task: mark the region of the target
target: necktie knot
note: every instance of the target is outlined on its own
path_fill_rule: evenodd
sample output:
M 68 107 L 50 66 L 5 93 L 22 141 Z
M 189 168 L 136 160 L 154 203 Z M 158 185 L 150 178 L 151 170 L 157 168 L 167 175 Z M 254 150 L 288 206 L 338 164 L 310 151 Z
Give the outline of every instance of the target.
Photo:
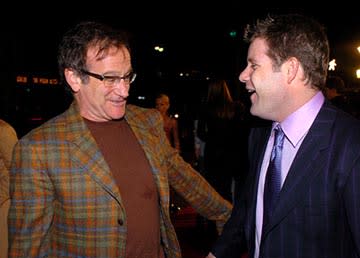
M 274 136 L 275 140 L 274 141 L 274 146 L 278 147 L 276 148 L 281 148 L 283 147 L 284 137 L 285 136 L 283 131 L 280 125 L 279 125 L 274 128 Z

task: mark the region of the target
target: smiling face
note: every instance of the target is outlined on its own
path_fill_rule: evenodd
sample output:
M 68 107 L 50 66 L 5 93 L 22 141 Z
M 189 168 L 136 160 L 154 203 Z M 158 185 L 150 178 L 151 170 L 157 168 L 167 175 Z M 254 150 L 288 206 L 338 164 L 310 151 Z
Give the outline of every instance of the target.
M 252 105 L 250 111 L 253 115 L 269 120 L 278 121 L 282 119 L 281 115 L 285 108 L 286 110 L 287 97 L 286 76 L 284 76 L 284 72 L 282 66 L 275 69 L 272 61 L 267 54 L 268 47 L 265 39 L 257 38 L 249 45 L 247 60 L 247 66 L 241 73 L 239 77 L 240 81 L 246 84 L 246 88 L 251 94 L 250 98 Z
M 79 74 L 75 80 L 68 76 L 67 75 L 67 80 L 74 92 L 74 95 L 79 105 L 81 114 L 84 117 L 92 121 L 96 121 L 100 122 L 113 120 L 122 118 L 125 114 L 126 101 L 129 93 L 130 84 L 123 79 L 116 83 L 111 87 L 106 87 L 102 81 L 89 75 L 88 80 L 81 80 Z M 87 55 L 87 70 L 90 72 L 103 75 L 114 76 L 120 76 L 120 77 L 128 75 L 132 70 L 130 54 L 127 48 L 123 47 L 117 48 L 113 47 L 104 55 L 100 57 L 97 54 L 99 50 L 95 47 L 89 47 Z M 72 72 L 68 70 L 68 74 Z M 76 76 L 76 74 L 72 74 L 72 76 Z

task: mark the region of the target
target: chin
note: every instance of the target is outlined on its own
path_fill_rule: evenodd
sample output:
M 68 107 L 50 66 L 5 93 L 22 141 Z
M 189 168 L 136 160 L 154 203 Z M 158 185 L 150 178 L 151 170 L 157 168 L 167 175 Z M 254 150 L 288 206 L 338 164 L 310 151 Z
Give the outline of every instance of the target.
M 110 115 L 113 120 L 118 120 L 123 118 L 125 114 L 125 111 L 121 112 L 112 113 L 111 115 Z
M 250 109 L 250 113 L 255 116 L 258 116 L 258 112 L 257 112 L 255 107 L 254 106 L 253 104 Z

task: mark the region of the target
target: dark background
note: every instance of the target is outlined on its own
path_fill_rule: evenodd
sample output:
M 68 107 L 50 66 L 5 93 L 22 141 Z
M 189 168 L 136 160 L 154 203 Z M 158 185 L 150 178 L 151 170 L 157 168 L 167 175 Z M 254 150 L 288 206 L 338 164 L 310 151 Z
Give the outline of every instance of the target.
M 2 35 L 0 50 L 1 74 L 0 115 L 15 126 L 20 135 L 64 110 L 71 100 L 61 85 L 36 85 L 30 82 L 24 84 L 16 82 L 16 76 L 58 78 L 56 54 L 59 41 L 63 33 L 77 22 L 85 20 L 95 20 L 108 23 L 116 27 L 126 29 L 131 34 L 133 53 L 133 64 L 138 76 L 131 89 L 130 102 L 147 107 L 153 106 L 154 96 L 161 91 L 169 94 L 172 101 L 172 112 L 176 112 L 191 119 L 200 102 L 201 97 L 206 90 L 207 78 L 222 77 L 228 81 L 235 98 L 243 98 L 243 86 L 238 80 L 238 75 L 245 65 L 247 47 L 242 41 L 242 33 L 244 26 L 269 13 L 280 13 L 297 12 L 312 16 L 324 24 L 327 29 L 331 46 L 331 57 L 337 60 L 336 74 L 340 74 L 344 79 L 348 88 L 353 91 L 359 90 L 359 79 L 355 79 L 355 72 L 360 66 L 360 55 L 355 48 L 360 45 L 360 21 L 356 8 L 349 7 L 327 6 L 319 10 L 311 8 L 246 8 L 241 1 L 219 1 L 212 3 L 185 0 L 185 1 L 152 2 L 137 1 L 129 2 L 115 2 L 103 1 L 96 4 L 89 2 L 54 2 L 46 4 L 28 3 L 17 3 L 6 11 L 6 17 L 1 17 Z M 155 45 L 163 46 L 165 50 L 162 54 L 153 50 Z M 237 36 L 230 36 L 230 31 L 235 31 Z M 180 77 L 180 72 L 188 75 Z

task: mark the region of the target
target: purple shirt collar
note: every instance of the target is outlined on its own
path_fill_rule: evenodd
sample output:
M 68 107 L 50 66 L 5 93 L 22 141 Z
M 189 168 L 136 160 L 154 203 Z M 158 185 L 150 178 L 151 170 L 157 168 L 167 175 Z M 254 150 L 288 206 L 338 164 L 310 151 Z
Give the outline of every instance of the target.
M 311 126 L 322 106 L 324 102 L 325 98 L 320 90 L 316 95 L 305 104 L 285 119 L 281 124 L 282 129 L 284 132 L 287 138 L 291 143 L 295 147 L 309 129 Z M 273 123 L 273 127 L 275 127 L 277 123 Z

